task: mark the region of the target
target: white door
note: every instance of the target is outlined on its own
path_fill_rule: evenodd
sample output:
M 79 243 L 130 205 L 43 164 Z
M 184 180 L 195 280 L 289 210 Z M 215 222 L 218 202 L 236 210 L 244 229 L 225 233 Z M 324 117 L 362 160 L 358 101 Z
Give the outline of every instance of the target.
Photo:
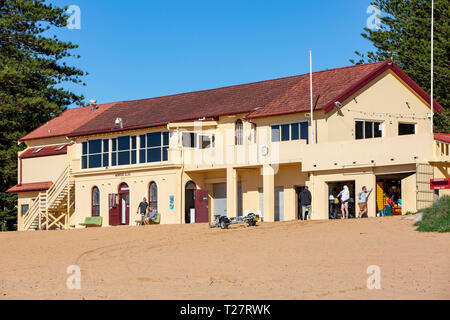
M 214 215 L 219 215 L 226 216 L 227 214 L 227 208 L 226 189 L 226 184 L 224 183 L 220 183 L 218 184 L 214 184 L 213 187 L 213 195 Z
M 121 222 L 122 224 L 126 224 L 126 202 L 125 197 L 121 197 L 122 201 L 121 202 Z

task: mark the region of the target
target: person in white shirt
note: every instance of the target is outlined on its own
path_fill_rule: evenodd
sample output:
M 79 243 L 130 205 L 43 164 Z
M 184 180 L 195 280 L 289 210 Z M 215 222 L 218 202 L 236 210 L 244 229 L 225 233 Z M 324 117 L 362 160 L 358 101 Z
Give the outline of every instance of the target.
M 343 189 L 338 195 L 338 197 L 341 197 L 342 204 L 341 205 L 342 219 L 348 219 L 349 214 L 348 207 L 349 202 L 350 198 L 350 193 L 349 189 L 347 185 L 344 185 Z

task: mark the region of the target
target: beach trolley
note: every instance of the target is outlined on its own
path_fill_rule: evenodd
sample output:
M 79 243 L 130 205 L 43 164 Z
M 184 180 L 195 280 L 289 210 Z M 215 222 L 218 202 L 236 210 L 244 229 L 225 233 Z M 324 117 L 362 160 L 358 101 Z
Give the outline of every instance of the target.
M 249 227 L 250 226 L 256 226 L 257 221 L 261 220 L 260 219 L 259 215 L 253 213 L 249 213 L 248 215 L 241 217 L 236 217 L 228 218 L 227 216 L 217 215 L 214 216 L 214 220 L 215 224 L 209 225 L 210 228 L 214 228 L 219 227 L 222 229 L 228 229 L 229 225 L 234 224 L 247 223 Z

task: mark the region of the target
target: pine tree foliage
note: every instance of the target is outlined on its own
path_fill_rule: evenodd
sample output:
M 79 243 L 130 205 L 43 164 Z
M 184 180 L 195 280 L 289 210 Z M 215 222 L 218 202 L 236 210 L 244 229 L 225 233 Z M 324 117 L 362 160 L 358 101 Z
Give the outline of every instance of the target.
M 382 12 L 380 29 L 372 29 L 365 28 L 362 36 L 371 42 L 376 50 L 365 53 L 355 52 L 359 57 L 359 61 L 349 60 L 353 63 L 373 62 L 391 59 L 404 71 L 424 89 L 429 93 L 431 89 L 431 81 L 430 77 L 431 63 L 431 0 L 375 0 L 371 4 L 378 7 Z M 434 0 L 434 97 L 445 109 L 442 115 L 435 114 L 435 132 L 450 133 L 449 89 L 450 85 L 449 18 L 450 0 Z
M 0 222 L 6 218 L 14 218 L 17 212 L 16 207 L 16 196 L 7 194 L 3 192 L 17 183 L 17 153 L 24 148 L 24 144 L 18 144 L 19 139 L 52 118 L 60 114 L 69 104 L 82 104 L 84 97 L 63 88 L 65 84 L 70 83 L 83 84 L 81 78 L 86 73 L 76 68 L 67 64 L 67 60 L 80 57 L 71 53 L 78 46 L 69 42 L 63 42 L 55 36 L 48 35 L 56 28 L 62 28 L 66 26 L 68 17 L 64 9 L 48 4 L 43 0 L 0 0 L 0 178 Z

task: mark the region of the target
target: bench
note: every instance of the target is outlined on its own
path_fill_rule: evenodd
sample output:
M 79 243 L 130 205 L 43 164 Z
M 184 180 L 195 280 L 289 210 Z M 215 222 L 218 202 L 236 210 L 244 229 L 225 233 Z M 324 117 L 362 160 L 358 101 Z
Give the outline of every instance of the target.
M 159 212 L 158 214 L 157 212 L 156 217 L 154 220 L 150 219 L 150 223 L 148 224 L 160 224 L 160 220 L 161 216 Z M 142 222 L 142 220 L 135 220 L 136 225 L 143 225 Z
M 98 216 L 94 216 L 96 217 L 86 217 L 84 222 L 79 224 L 79 225 L 88 227 L 89 226 L 101 226 L 102 224 L 102 217 Z

